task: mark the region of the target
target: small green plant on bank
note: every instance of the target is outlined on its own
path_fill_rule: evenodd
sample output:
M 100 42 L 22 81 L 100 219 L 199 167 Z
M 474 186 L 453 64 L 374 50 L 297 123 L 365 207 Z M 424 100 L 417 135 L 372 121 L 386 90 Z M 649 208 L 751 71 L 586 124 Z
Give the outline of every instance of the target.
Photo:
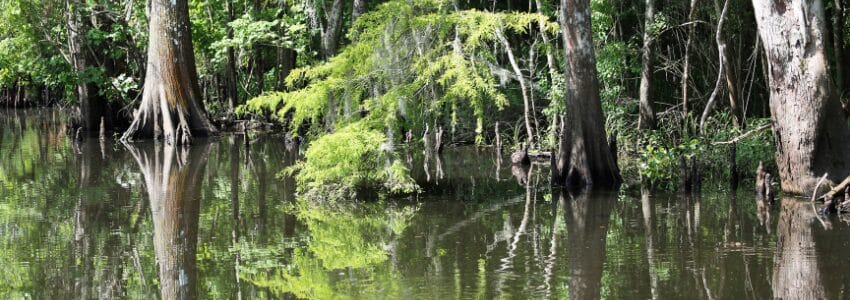
M 639 173 L 642 179 L 647 180 L 653 187 L 669 190 L 674 190 L 678 178 L 680 157 L 684 157 L 688 162 L 693 156 L 704 152 L 704 147 L 699 139 L 691 139 L 680 143 L 672 147 L 664 145 L 660 140 L 657 135 L 651 135 L 647 146 L 641 151 L 640 156 Z

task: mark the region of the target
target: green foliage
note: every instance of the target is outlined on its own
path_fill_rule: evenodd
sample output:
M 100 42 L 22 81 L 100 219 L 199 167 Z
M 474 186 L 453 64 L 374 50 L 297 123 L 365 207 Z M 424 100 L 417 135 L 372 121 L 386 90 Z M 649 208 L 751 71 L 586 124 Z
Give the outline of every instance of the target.
M 214 54 L 213 63 L 221 63 L 227 60 L 226 49 L 230 47 L 242 49 L 247 55 L 240 55 L 244 58 L 239 64 L 247 64 L 252 55 L 260 55 L 256 52 L 261 46 L 287 48 L 300 52 L 304 52 L 309 41 L 309 35 L 306 16 L 301 5 L 294 5 L 285 11 L 276 12 L 276 15 L 281 15 L 282 17 L 259 16 L 249 13 L 244 14 L 226 25 L 233 30 L 233 39 L 222 35 L 219 40 L 211 43 L 210 47 Z
M 409 175 L 405 166 L 395 159 L 394 155 L 385 145 L 386 137 L 380 132 L 364 128 L 361 123 L 355 123 L 330 134 L 321 137 L 311 143 L 305 155 L 305 160 L 292 167 L 289 172 L 298 172 L 296 177 L 299 182 L 299 189 L 324 198 L 324 193 L 330 190 L 343 191 L 355 193 L 359 190 L 367 190 L 374 189 L 393 194 L 417 192 L 418 187 Z
M 290 123 L 294 135 L 306 124 L 317 137 L 324 134 L 323 129 L 331 127 L 344 128 L 312 143 L 299 177 L 303 183 L 312 182 L 311 187 L 317 187 L 328 181 L 341 182 L 344 186 L 352 187 L 364 182 L 380 180 L 387 181 L 384 190 L 409 192 L 413 189 L 401 175 L 404 166 L 396 163 L 383 163 L 376 151 L 381 143 L 394 143 L 378 132 L 397 130 L 401 127 L 417 130 L 431 122 L 474 128 L 476 141 L 483 143 L 484 126 L 489 111 L 500 110 L 509 104 L 507 97 L 498 87 L 499 81 L 489 66 L 498 63 L 490 47 L 497 39 L 497 32 L 524 34 L 534 25 L 556 33 L 559 26 L 540 14 L 509 12 L 497 13 L 474 10 L 451 11 L 443 2 L 426 0 L 410 1 L 395 0 L 384 3 L 359 18 L 347 35 L 353 42 L 326 63 L 294 70 L 287 79 L 288 86 L 305 86 L 301 89 L 280 93 L 267 93 L 251 100 L 237 111 L 241 114 L 273 115 L 278 121 Z M 350 148 L 345 155 L 335 154 L 332 147 Z M 368 112 L 365 118 L 344 110 Z M 355 162 L 350 160 L 361 160 L 364 155 L 371 159 Z M 352 123 L 360 124 L 355 127 L 344 127 Z M 363 139 L 355 143 L 353 137 Z M 348 165 L 343 167 L 337 165 L 344 162 Z
M 711 144 L 731 140 L 739 136 L 743 133 L 732 125 L 731 116 L 723 111 L 710 121 L 710 131 L 698 138 L 682 138 L 681 142 L 675 142 L 673 138 L 665 134 L 665 129 L 656 130 L 643 137 L 643 144 L 638 150 L 638 158 L 636 162 L 628 160 L 625 169 L 631 168 L 630 164 L 634 164 L 639 175 L 657 188 L 668 190 L 674 190 L 678 181 L 679 169 L 679 158 L 683 157 L 688 160 L 696 156 L 706 177 L 713 175 L 720 178 L 729 178 L 729 156 L 730 146 L 726 144 Z M 765 130 L 738 141 L 736 147 L 737 166 L 739 173 L 745 178 L 754 178 L 759 162 L 764 162 L 768 170 L 775 170 L 774 158 L 775 146 L 772 134 L 769 130 Z M 771 120 L 764 118 L 760 119 L 756 118 L 748 120 L 747 129 L 757 128 L 766 124 Z
M 688 161 L 694 156 L 703 152 L 705 148 L 698 139 L 691 139 L 672 147 L 664 145 L 657 135 L 650 135 L 646 146 L 641 150 L 640 155 L 639 173 L 642 179 L 646 180 L 655 187 L 670 190 L 675 189 L 679 173 L 679 166 L 681 157 Z

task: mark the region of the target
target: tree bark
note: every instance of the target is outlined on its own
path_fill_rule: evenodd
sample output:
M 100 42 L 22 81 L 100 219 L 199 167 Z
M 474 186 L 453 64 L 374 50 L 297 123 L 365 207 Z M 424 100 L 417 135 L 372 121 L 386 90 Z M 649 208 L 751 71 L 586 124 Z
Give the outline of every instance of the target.
M 199 90 L 188 12 L 188 0 L 152 0 L 150 11 L 150 30 L 147 68 L 143 95 L 140 107 L 135 113 L 133 122 L 123 136 L 121 140 L 131 140 L 135 138 L 163 138 L 167 143 L 174 144 L 179 143 L 188 144 L 193 134 L 203 136 L 213 134 L 216 130 L 209 120 L 202 102 Z
M 641 80 L 639 90 L 639 117 L 638 124 L 641 129 L 656 129 L 655 113 L 653 109 L 653 103 L 651 91 L 652 86 L 653 62 L 652 50 L 654 39 L 651 29 L 654 19 L 655 10 L 654 8 L 655 0 L 645 0 L 645 14 L 643 38 Z
M 566 104 L 567 116 L 561 135 L 563 149 L 559 153 L 559 165 L 564 165 L 559 177 L 565 185 L 580 184 L 586 186 L 613 187 L 619 184 L 621 179 L 618 169 L 607 144 L 597 78 L 596 63 L 591 27 L 590 0 L 561 0 L 561 18 L 565 48 L 565 58 L 567 62 L 566 80 L 568 84 Z
M 758 28 L 767 55 L 770 98 L 770 106 L 776 144 L 776 158 L 783 191 L 795 194 L 811 194 L 819 178 L 825 173 L 829 174 L 827 186 L 841 181 L 850 171 L 850 135 L 838 99 L 833 92 L 825 49 L 824 11 L 821 1 L 794 0 L 785 2 L 753 1 Z

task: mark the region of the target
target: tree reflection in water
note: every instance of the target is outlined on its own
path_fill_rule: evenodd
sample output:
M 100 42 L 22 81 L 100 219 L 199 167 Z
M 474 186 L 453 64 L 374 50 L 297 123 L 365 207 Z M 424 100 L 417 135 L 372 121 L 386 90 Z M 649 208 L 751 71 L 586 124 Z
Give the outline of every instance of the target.
M 209 144 L 201 142 L 189 147 L 176 147 L 159 144 L 124 144 L 135 159 L 143 176 L 151 209 L 154 231 L 154 252 L 159 271 L 160 292 L 162 299 L 195 299 L 198 295 L 198 271 L 196 263 L 201 184 L 209 150 Z
M 821 225 L 816 224 L 816 214 L 810 204 L 791 199 L 783 199 L 777 227 L 777 238 L 772 281 L 774 298 L 781 299 L 826 299 L 826 292 L 823 285 L 823 275 L 817 257 L 815 240 L 812 227 Z
M 148 143 L 122 147 L 107 140 L 75 141 L 64 137 L 61 112 L 0 113 L 0 162 L 0 259 L 5 271 L 0 273 L 0 298 L 239 298 L 433 298 L 446 299 L 537 298 L 625 298 L 694 299 L 841 298 L 847 293 L 846 250 L 850 227 L 835 218 L 820 217 L 834 228 L 825 230 L 810 203 L 791 200 L 775 206 L 759 206 L 751 192 L 734 195 L 709 189 L 701 197 L 659 193 L 652 195 L 628 191 L 618 194 L 544 194 L 548 169 L 544 164 L 514 174 L 509 161 L 499 165 L 496 153 L 469 148 L 447 148 L 439 162 L 436 155 L 428 159 L 430 183 L 423 167 L 412 169 L 426 193 L 408 199 L 312 202 L 296 201 L 292 177 L 275 177 L 296 159 L 274 136 L 255 138 L 248 152 L 238 138 L 183 149 Z M 422 166 L 425 153 L 411 149 L 412 166 Z
M 617 193 L 596 193 L 592 194 L 584 193 L 569 195 L 561 191 L 556 191 L 557 197 L 564 207 L 565 218 L 567 230 L 567 249 L 569 277 L 568 282 L 570 299 L 599 299 L 601 294 L 601 281 L 603 273 L 603 267 L 606 257 L 606 244 L 610 215 L 617 200 Z

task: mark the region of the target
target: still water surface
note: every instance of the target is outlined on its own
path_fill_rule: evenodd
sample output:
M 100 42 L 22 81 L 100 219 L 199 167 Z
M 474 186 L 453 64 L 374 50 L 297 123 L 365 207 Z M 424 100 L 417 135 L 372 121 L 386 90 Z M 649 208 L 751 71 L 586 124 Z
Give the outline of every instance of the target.
M 0 111 L 0 295 L 4 298 L 208 298 L 423 299 L 561 298 L 585 299 L 610 298 L 764 299 L 769 298 L 848 298 L 850 226 L 838 219 L 818 219 L 809 203 L 787 200 L 768 210 L 758 209 L 750 193 L 704 192 L 702 197 L 632 193 L 574 194 L 552 193 L 545 182 L 548 170 L 535 164 L 529 172 L 511 168 L 507 159 L 500 161 L 491 149 L 448 148 L 442 157 L 425 157 L 419 150 L 403 156 L 426 192 L 416 198 L 380 201 L 369 199 L 348 203 L 310 203 L 296 199 L 294 180 L 278 173 L 297 159 L 299 148 L 288 148 L 279 136 L 253 136 L 247 149 L 242 135 L 228 135 L 194 144 L 191 148 L 175 148 L 149 143 L 123 144 L 100 140 L 71 141 L 63 134 L 66 114 L 57 109 Z

